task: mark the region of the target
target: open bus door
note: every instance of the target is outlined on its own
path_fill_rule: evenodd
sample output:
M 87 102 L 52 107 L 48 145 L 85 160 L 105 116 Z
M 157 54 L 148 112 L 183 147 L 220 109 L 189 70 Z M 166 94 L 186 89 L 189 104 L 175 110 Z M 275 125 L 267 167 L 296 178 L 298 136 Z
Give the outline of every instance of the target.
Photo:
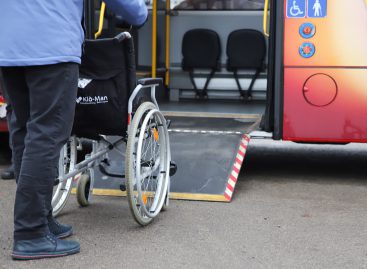
M 367 142 L 367 93 L 366 89 L 367 81 L 367 4 L 366 0 L 346 1 L 318 0 L 284 0 L 282 1 L 270 1 L 270 36 L 269 43 L 270 49 L 268 81 L 268 103 L 264 126 L 267 130 L 272 130 L 275 139 L 279 139 L 302 142 L 342 143 L 357 142 Z

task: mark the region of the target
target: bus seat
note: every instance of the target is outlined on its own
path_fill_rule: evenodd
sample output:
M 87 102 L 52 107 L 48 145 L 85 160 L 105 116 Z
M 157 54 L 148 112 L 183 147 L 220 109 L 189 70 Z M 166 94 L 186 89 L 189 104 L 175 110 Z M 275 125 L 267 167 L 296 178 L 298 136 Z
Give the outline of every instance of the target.
M 191 82 L 196 92 L 196 95 L 200 98 L 207 97 L 207 88 L 211 79 L 216 71 L 220 69 L 220 61 L 221 49 L 219 37 L 215 31 L 207 29 L 193 29 L 186 32 L 183 37 L 182 46 L 182 56 L 183 54 L 182 66 L 183 70 L 189 72 Z M 210 71 L 203 89 L 198 89 L 196 84 L 194 80 L 194 69 L 209 69 Z
M 242 97 L 246 100 L 252 99 L 252 89 L 255 81 L 264 67 L 265 56 L 266 52 L 266 43 L 264 35 L 260 32 L 256 30 L 250 29 L 239 29 L 241 30 L 236 30 L 230 33 L 227 40 L 227 46 L 226 51 L 228 59 L 227 60 L 227 70 L 233 72 L 238 88 Z M 247 90 L 243 90 L 240 84 L 238 74 L 238 70 L 256 70 L 253 76 L 250 84 Z

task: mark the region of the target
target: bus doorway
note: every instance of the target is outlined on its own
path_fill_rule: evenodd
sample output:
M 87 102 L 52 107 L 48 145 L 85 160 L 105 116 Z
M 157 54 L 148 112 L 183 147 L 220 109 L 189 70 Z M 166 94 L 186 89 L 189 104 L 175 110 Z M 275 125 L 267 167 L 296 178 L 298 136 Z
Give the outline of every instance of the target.
M 142 27 L 134 31 L 138 74 L 142 77 L 164 77 L 164 84 L 159 90 L 161 97 L 159 101 L 160 109 L 171 122 L 169 130 L 172 156 L 179 168 L 171 181 L 171 197 L 178 199 L 217 201 L 231 201 L 239 172 L 243 163 L 250 138 L 248 134 L 257 129 L 266 106 L 267 68 L 267 41 L 262 32 L 263 9 L 264 5 L 262 0 L 254 0 L 237 1 L 233 0 L 217 1 L 151 1 L 148 22 Z M 101 185 L 95 186 L 96 193 L 117 194 L 119 187 L 118 181 L 104 180 Z M 102 29 L 102 36 L 118 30 L 112 20 L 105 18 L 108 24 L 97 29 Z M 111 164 L 113 173 L 118 174 L 123 162 L 120 155 L 111 156 L 116 160 Z M 95 26 L 100 19 L 97 4 Z M 106 177 L 96 170 L 96 176 Z

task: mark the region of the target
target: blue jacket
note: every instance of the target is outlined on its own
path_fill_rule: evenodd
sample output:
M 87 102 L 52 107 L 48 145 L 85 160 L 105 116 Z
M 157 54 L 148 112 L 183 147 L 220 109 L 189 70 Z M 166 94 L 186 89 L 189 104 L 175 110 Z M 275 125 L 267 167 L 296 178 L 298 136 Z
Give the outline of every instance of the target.
M 80 63 L 82 45 L 84 38 L 84 34 L 82 26 L 83 0 L 0 0 L 0 66 L 24 66 L 53 64 L 63 62 L 73 62 Z M 129 23 L 135 25 L 140 25 L 145 22 L 147 15 L 147 10 L 144 0 L 105 0 L 107 8 L 120 16 Z

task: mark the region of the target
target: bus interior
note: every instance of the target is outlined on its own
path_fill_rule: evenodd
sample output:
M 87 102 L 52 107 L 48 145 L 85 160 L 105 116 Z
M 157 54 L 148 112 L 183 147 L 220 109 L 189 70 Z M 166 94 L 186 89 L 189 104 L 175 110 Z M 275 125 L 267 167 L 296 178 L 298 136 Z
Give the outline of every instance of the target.
M 265 112 L 267 95 L 268 45 L 268 40 L 263 33 L 264 0 L 222 0 L 218 1 L 206 0 L 180 0 L 160 1 L 146 1 L 149 11 L 148 21 L 139 29 L 131 28 L 135 42 L 137 73 L 139 77 L 160 77 L 164 78 L 164 84 L 157 92 L 160 109 L 165 112 L 165 116 L 182 117 L 194 117 L 222 118 L 248 120 L 253 122 L 261 118 Z M 110 37 L 123 30 L 124 25 L 119 25 L 118 20 L 108 12 L 108 6 L 101 37 Z M 94 1 L 88 9 L 92 13 L 93 21 L 89 17 L 87 28 L 89 33 L 97 32 L 100 16 L 101 1 Z

